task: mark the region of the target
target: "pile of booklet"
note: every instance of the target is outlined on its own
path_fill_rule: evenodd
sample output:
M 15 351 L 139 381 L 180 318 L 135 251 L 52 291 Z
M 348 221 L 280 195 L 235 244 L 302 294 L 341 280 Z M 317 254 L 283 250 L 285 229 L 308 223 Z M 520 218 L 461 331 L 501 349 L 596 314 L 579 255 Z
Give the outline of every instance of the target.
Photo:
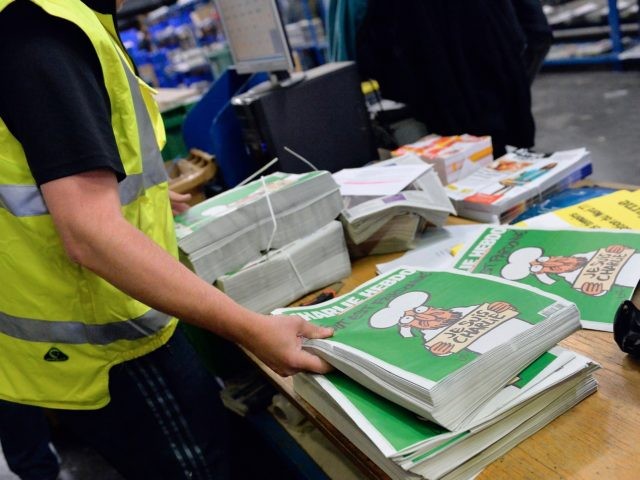
M 630 300 L 640 281 L 640 232 L 627 230 L 553 228 L 541 229 L 496 226 L 492 228 L 486 228 L 472 241 L 468 242 L 456 258 L 454 267 L 469 272 L 494 276 L 498 278 L 515 281 L 558 295 L 574 303 L 580 311 L 583 327 L 597 330 L 612 331 L 615 313 L 622 300 Z
M 384 223 L 372 233 L 359 240 L 357 244 L 355 239 L 359 236 L 358 232 L 354 230 L 344 216 L 341 217 L 344 224 L 347 235 L 348 247 L 350 253 L 353 258 L 358 258 L 370 255 L 380 254 L 407 250 L 414 247 L 414 241 L 418 234 L 423 231 L 425 227 L 425 220 L 417 214 L 413 213 L 404 213 L 392 217 Z
M 578 354 L 555 347 L 523 371 L 514 383 L 504 388 L 505 392 L 511 389 L 521 390 L 520 396 L 514 401 L 494 404 L 498 411 L 493 418 L 473 428 L 459 431 L 450 431 L 435 423 L 426 421 L 413 413 L 363 387 L 337 371 L 326 376 L 302 374 L 294 376 L 295 391 L 324 416 L 393 479 L 429 478 L 468 479 L 532 434 L 597 390 L 597 385 L 591 373 L 598 368 L 592 361 Z M 545 368 L 536 362 L 548 363 Z M 533 370 L 542 367 L 540 372 Z
M 414 143 L 403 146 L 392 152 L 392 156 L 401 156 L 407 153 L 413 153 L 417 155 L 424 161 L 433 165 L 441 180 L 445 185 L 463 178 L 479 168 L 493 162 L 493 151 L 491 137 L 487 136 L 478 137 L 470 135 L 442 136 L 432 134 L 421 139 Z
M 288 304 L 310 292 L 321 288 L 335 281 L 349 276 L 351 272 L 349 256 L 345 243 L 341 222 L 332 221 L 312 234 L 295 241 L 279 249 L 270 251 L 257 261 L 251 262 L 238 271 L 220 276 L 215 283 L 217 287 L 239 303 L 252 310 L 264 313 L 268 313 L 274 309 Z
M 447 192 L 459 216 L 483 222 L 496 223 L 507 223 L 515 218 L 533 203 L 591 174 L 592 168 L 588 151 L 583 148 L 549 154 L 540 154 L 522 150 L 513 151 L 459 181 L 447 185 Z
M 532 361 L 565 337 L 580 328 L 580 317 L 575 305 L 561 298 L 534 288 L 491 277 L 482 277 L 457 271 L 435 271 L 401 268 L 367 282 L 349 294 L 316 306 L 286 309 L 277 313 L 297 314 L 315 323 L 336 328 L 336 334 L 329 339 L 305 341 L 304 347 L 325 358 L 344 373 L 381 395 L 422 416 L 450 429 L 466 428 L 478 422 L 476 415 L 481 406 Z
M 559 297 L 528 286 L 483 275 L 472 275 L 458 271 L 434 271 L 403 267 L 373 279 L 350 293 L 319 305 L 278 310 L 277 313 L 298 315 L 316 324 L 335 328 L 334 336 L 327 339 L 305 340 L 303 347 L 323 357 L 341 371 L 326 376 L 298 375 L 294 378 L 295 390 L 340 429 L 392 478 L 468 478 L 510 448 L 595 391 L 596 385 L 591 374 L 598 366 L 588 359 L 554 345 L 581 327 L 576 306 Z
M 330 173 L 323 170 L 305 174 L 274 173 L 246 185 L 234 188 L 195 206 L 176 218 L 176 228 L 181 259 L 203 279 L 215 285 L 239 303 L 255 311 L 267 313 L 275 308 L 284 306 L 312 291 L 344 278 L 350 274 L 351 266 L 341 223 L 335 221 L 342 208 L 342 196 Z
M 410 153 L 400 157 L 376 163 L 370 166 L 354 169 L 346 169 L 334 174 L 343 196 L 344 207 L 341 217 L 345 230 L 350 252 L 354 257 L 407 250 L 412 247 L 415 236 L 427 226 L 442 226 L 449 215 L 455 212 L 439 179 L 432 166 L 422 161 L 417 155 Z
M 189 263 L 199 276 L 209 282 L 213 282 L 222 275 L 239 269 L 251 261 L 259 259 L 266 249 L 279 248 L 314 232 L 320 227 L 337 218 L 342 208 L 342 201 L 339 190 L 330 173 L 322 170 L 305 174 L 275 173 L 240 187 L 229 190 L 196 205 L 175 218 L 176 230 L 180 252 L 184 262 Z M 269 194 L 265 196 L 265 187 Z

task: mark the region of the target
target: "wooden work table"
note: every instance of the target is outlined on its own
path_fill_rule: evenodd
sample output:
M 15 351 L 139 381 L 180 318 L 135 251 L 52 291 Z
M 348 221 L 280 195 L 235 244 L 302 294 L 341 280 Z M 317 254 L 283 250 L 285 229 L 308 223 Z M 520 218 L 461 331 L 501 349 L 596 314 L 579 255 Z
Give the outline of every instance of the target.
M 614 342 L 612 333 L 587 330 L 581 330 L 563 341 L 561 345 L 583 354 L 598 362 L 603 368 L 594 374 L 599 384 L 598 391 L 490 465 L 478 476 L 478 480 L 546 479 L 640 479 L 640 362 L 623 353 Z M 252 356 L 258 365 L 287 397 L 363 472 L 363 478 L 389 478 L 329 422 L 293 391 L 292 379 L 280 377 Z M 353 270 L 339 294 L 343 295 L 375 275 L 375 264 L 398 258 L 399 253 L 362 258 L 353 263 Z

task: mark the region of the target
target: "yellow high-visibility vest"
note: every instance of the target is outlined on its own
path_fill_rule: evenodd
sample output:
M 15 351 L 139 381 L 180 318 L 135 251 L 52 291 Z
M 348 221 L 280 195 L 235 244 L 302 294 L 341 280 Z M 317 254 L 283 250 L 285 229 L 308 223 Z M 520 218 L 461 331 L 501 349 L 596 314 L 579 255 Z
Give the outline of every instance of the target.
M 171 336 L 178 321 L 133 299 L 90 271 L 70 261 L 56 232 L 50 215 L 28 166 L 23 149 L 0 117 L 0 398 L 9 401 L 54 408 L 79 409 L 96 409 L 109 403 L 108 372 L 112 366 L 145 354 L 164 344 Z M 119 153 L 127 176 L 118 186 L 123 215 L 128 221 L 176 257 L 177 248 L 168 195 L 167 178 L 159 151 L 165 140 L 161 117 L 152 96 L 153 91 L 136 76 L 117 34 L 112 16 L 95 12 L 79 0 L 32 0 L 49 15 L 68 20 L 82 29 L 97 52 L 111 106 L 111 120 Z M 0 0 L 0 16 L 3 10 L 14 0 Z

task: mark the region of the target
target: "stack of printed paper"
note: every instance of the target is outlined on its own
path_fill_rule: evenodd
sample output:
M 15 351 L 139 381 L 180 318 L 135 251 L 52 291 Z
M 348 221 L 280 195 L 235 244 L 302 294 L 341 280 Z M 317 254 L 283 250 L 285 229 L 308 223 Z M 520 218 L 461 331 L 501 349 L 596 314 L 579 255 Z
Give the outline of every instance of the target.
M 479 414 L 484 420 L 473 428 L 457 431 L 451 431 L 424 419 L 368 390 L 339 372 L 334 372 L 325 376 L 302 374 L 294 376 L 294 389 L 299 394 L 334 425 L 393 479 L 431 478 L 466 479 L 478 473 L 482 468 L 595 391 L 598 386 L 590 373 L 599 367 L 587 358 L 556 346 L 544 354 L 527 367 L 492 399 Z
M 307 235 L 337 218 L 342 208 L 342 201 L 339 190 L 330 173 L 322 171 L 305 174 L 275 173 L 243 186 L 232 189 L 196 205 L 183 214 L 176 217 L 176 232 L 183 262 L 191 264 L 197 275 L 211 283 L 220 276 L 238 269 L 252 260 L 258 260 L 267 248 L 279 248 Z M 265 184 L 268 192 L 265 196 Z
M 383 274 L 403 266 L 417 267 L 431 269 L 448 269 L 453 267 L 455 258 L 453 251 L 456 247 L 464 245 L 466 242 L 475 240 L 480 232 L 484 231 L 486 224 L 469 224 L 467 225 L 450 225 L 439 228 L 429 228 L 417 239 L 415 248 L 392 261 L 376 264 L 376 273 Z
M 459 181 L 447 185 L 447 192 L 459 216 L 483 222 L 500 223 L 508 223 L 521 213 L 535 200 L 539 200 L 591 174 L 592 168 L 588 151 L 582 148 L 548 154 L 539 154 L 521 150 L 508 153 L 499 159 Z
M 411 247 L 416 235 L 428 225 L 443 226 L 449 214 L 456 213 L 432 166 L 425 163 L 412 153 L 401 157 L 377 163 L 371 166 L 337 172 L 334 177 L 340 186 L 344 201 L 344 208 L 341 217 L 345 230 L 350 252 L 355 256 L 407 250 Z
M 519 226 L 524 226 L 546 228 L 564 228 L 569 227 L 588 228 L 624 229 L 640 230 L 640 190 L 635 191 L 619 190 L 611 194 L 591 199 L 575 205 L 533 217 L 517 224 Z
M 459 180 L 481 167 L 487 165 L 493 161 L 493 152 L 491 138 L 487 136 L 480 137 L 465 135 L 443 137 L 436 135 L 429 135 L 412 144 L 405 145 L 391 153 L 395 156 L 401 156 L 407 153 L 414 153 L 427 163 L 433 164 L 443 184 L 448 184 Z
M 316 306 L 283 309 L 276 313 L 296 314 L 316 324 L 333 327 L 336 335 L 328 339 L 306 340 L 302 347 L 319 355 L 357 382 L 393 402 L 450 430 L 463 430 L 475 427 L 484 421 L 482 412 L 488 402 L 520 372 L 546 351 L 580 327 L 580 318 L 575 305 L 557 296 L 532 287 L 488 276 L 479 276 L 457 271 L 433 271 L 401 267 L 367 282 L 351 293 Z
M 423 227 L 424 221 L 421 217 L 416 214 L 408 213 L 394 216 L 368 237 L 356 244 L 353 240 L 351 231 L 348 222 L 343 220 L 347 234 L 348 249 L 352 257 L 357 258 L 366 256 L 407 250 L 414 247 L 414 242 L 417 237 L 425 228 Z
M 640 281 L 640 232 L 624 230 L 584 229 L 537 229 L 497 226 L 483 231 L 461 251 L 456 258 L 455 267 L 462 270 L 514 281 L 558 295 L 574 303 L 579 309 L 584 327 L 597 330 L 612 331 L 614 315 L 621 302 L 631 298 Z
M 280 249 L 269 252 L 260 259 L 245 266 L 240 271 L 220 276 L 216 282 L 216 286 L 239 303 L 255 311 L 267 313 L 276 308 L 285 306 L 304 295 L 348 276 L 352 269 L 340 222 L 333 221 L 312 234 L 286 245 Z

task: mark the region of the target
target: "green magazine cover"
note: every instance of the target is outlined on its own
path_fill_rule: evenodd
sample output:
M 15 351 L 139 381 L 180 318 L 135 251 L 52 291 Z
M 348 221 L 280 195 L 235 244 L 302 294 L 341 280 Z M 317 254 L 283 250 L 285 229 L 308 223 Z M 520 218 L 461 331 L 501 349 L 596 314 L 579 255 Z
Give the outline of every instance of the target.
M 432 271 L 410 268 L 399 268 L 364 284 L 350 293 L 318 305 L 277 310 L 273 313 L 295 314 L 315 324 L 334 328 L 335 334 L 326 342 L 343 346 L 350 350 L 362 352 L 365 356 L 417 376 L 413 379 L 428 388 L 496 347 L 507 344 L 511 338 L 544 321 L 551 315 L 569 304 L 560 299 L 516 284 L 454 271 Z
M 334 335 L 326 339 L 304 339 L 303 348 L 320 356 L 357 382 L 396 403 L 451 430 L 461 430 L 477 424 L 477 411 L 528 365 L 550 348 L 579 328 L 579 316 L 575 305 L 557 296 L 532 287 L 489 276 L 450 270 L 440 271 L 401 267 L 369 281 L 347 294 L 319 305 L 282 309 L 272 312 L 299 316 L 312 323 L 334 328 Z
M 560 296 L 576 304 L 581 314 L 583 327 L 611 332 L 614 315 L 621 302 L 630 299 L 640 280 L 640 233 L 630 231 L 581 229 L 531 229 L 496 226 L 485 230 L 456 257 L 455 268 L 469 272 L 490 275 L 536 287 Z

